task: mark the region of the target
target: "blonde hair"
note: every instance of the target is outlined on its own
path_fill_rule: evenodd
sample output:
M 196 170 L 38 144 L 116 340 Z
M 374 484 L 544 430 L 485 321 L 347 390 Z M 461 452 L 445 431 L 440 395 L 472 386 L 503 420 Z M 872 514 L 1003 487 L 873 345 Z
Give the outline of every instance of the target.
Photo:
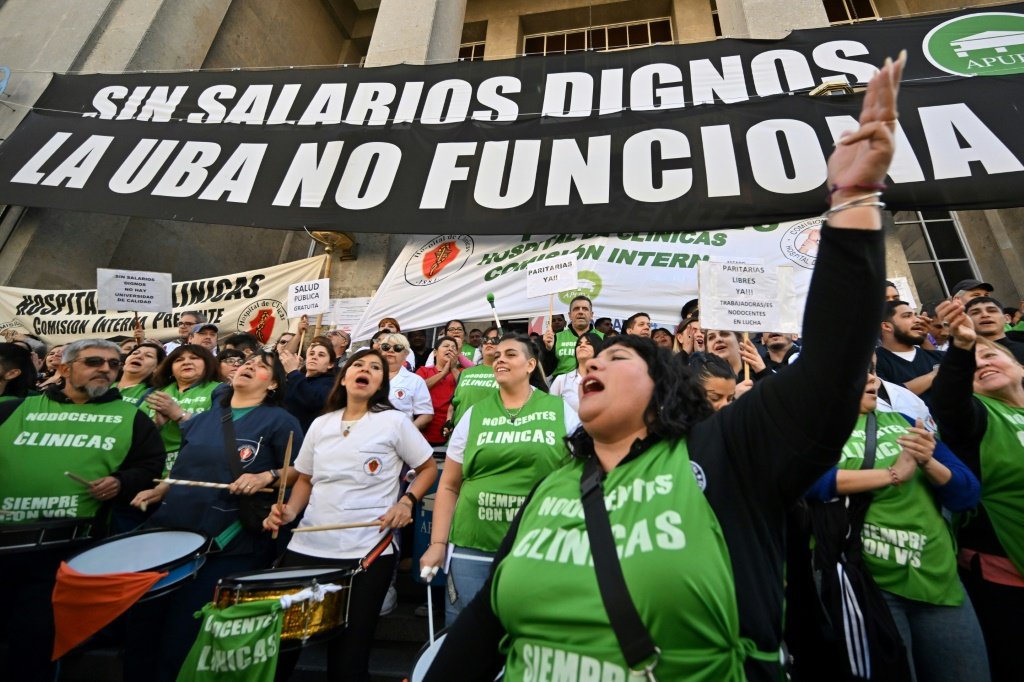
M 399 344 L 404 346 L 406 352 L 410 351 L 410 348 L 408 340 L 406 336 L 400 333 L 390 333 L 378 337 L 378 344 L 387 343 L 392 345 Z

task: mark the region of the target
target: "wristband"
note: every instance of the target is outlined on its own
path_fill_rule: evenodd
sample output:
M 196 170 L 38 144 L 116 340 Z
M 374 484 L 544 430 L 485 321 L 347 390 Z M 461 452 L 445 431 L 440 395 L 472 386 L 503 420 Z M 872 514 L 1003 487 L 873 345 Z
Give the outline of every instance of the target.
M 270 473 L 272 477 L 272 481 L 276 481 L 280 479 L 280 474 L 277 470 L 273 469 L 272 469 L 268 471 Z
M 867 184 L 853 184 L 855 185 L 842 186 L 835 184 L 830 185 L 827 197 L 830 200 L 832 196 L 835 192 L 853 189 L 862 190 L 869 190 L 881 192 L 886 190 L 888 186 L 883 183 L 869 183 Z
M 418 501 L 414 494 L 410 492 L 405 492 L 404 497 L 409 499 L 413 507 L 418 503 Z

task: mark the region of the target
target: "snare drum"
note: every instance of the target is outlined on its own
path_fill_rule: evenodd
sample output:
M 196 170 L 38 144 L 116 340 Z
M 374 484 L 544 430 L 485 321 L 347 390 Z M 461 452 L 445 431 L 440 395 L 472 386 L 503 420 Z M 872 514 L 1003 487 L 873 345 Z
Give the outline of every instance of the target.
M 325 594 L 321 602 L 311 600 L 295 603 L 284 612 L 281 638 L 283 643 L 292 642 L 304 642 L 312 637 L 329 634 L 347 623 L 351 583 L 355 570 L 341 570 L 329 567 L 295 567 L 232 575 L 219 580 L 213 601 L 218 608 L 225 608 L 235 604 L 268 599 L 276 599 L 315 585 L 334 584 L 340 586 L 341 590 Z
M 92 540 L 94 518 L 70 518 L 27 523 L 0 524 L 0 554 L 9 554 L 60 547 L 70 547 Z M 0 521 L 4 520 L 4 516 L 0 516 Z
M 173 530 L 153 529 L 124 534 L 104 540 L 67 560 L 69 567 L 81 573 L 94 575 L 99 574 L 138 572 L 168 572 L 168 575 L 155 584 L 140 601 L 155 598 L 173 590 L 186 580 L 194 577 L 205 562 L 205 551 L 209 543 L 208 537 L 195 532 Z

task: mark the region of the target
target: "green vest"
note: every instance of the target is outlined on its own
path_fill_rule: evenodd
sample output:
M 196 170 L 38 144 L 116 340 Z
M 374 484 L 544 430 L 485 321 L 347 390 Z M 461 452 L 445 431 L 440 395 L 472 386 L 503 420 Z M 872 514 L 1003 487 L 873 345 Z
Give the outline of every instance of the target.
M 918 468 L 911 479 L 898 486 L 890 486 L 874 491 L 862 530 L 863 555 L 867 566 L 876 583 L 881 589 L 906 598 L 931 604 L 953 606 L 963 604 L 964 594 L 957 574 L 956 553 L 952 534 L 931 491 L 925 473 Z M 886 469 L 895 463 L 902 451 L 896 439 L 909 432 L 910 425 L 902 415 L 892 412 L 876 412 L 877 438 L 875 469 Z M 849 470 L 860 469 L 864 458 L 866 417 L 862 414 L 842 451 L 839 468 Z
M 1015 566 L 1024 576 L 1024 408 L 1010 406 L 998 400 L 975 394 L 988 411 L 988 426 L 980 445 L 980 459 L 982 490 L 982 503 L 1002 546 Z
M 633 460 L 621 464 L 607 474 L 603 489 L 623 574 L 632 600 L 662 657 L 654 673 L 659 680 L 686 680 L 690 682 L 725 682 L 745 679 L 743 665 L 747 655 L 778 662 L 780 654 L 754 652 L 752 642 L 741 637 L 733 574 L 728 550 L 717 518 L 695 482 L 685 441 L 670 443 L 661 441 Z M 582 462 L 574 461 L 551 473 L 540 485 L 523 514 L 511 552 L 496 568 L 491 592 L 492 608 L 509 634 L 503 643 L 507 652 L 505 680 L 631 680 L 625 661 L 610 625 L 596 580 L 580 497 Z
M 557 358 L 557 365 L 551 376 L 553 377 L 571 372 L 577 367 L 575 352 L 576 343 L 579 337 L 569 325 L 563 331 L 556 333 L 553 350 Z M 586 333 L 592 333 L 603 339 L 604 334 L 591 327 Z
M 212 393 L 221 384 L 215 381 L 194 385 L 182 391 L 174 382 L 159 390 L 171 396 L 185 412 L 196 414 L 204 412 L 212 406 Z M 167 455 L 163 476 L 166 477 L 172 468 L 181 445 L 181 432 L 179 424 L 173 421 L 168 421 L 160 428 L 160 433 Z M 139 407 L 152 417 L 153 411 L 145 402 Z
M 497 392 L 474 405 L 472 410 L 462 468 L 463 481 L 452 521 L 451 540 L 455 545 L 493 552 L 497 550 L 526 496 L 536 483 L 562 463 L 569 453 L 562 439 L 565 435 L 564 400 L 535 389 L 512 424 Z
M 486 365 L 479 365 L 464 369 L 460 374 L 452 400 L 454 408 L 453 417 L 453 423 L 457 424 L 468 409 L 484 398 L 497 392 L 498 387 L 494 374 L 493 367 Z
M 0 523 L 20 522 L 57 518 L 87 518 L 95 516 L 101 503 L 89 495 L 83 486 L 64 475 L 68 470 L 89 481 L 109 475 L 118 469 L 131 447 L 136 409 L 120 400 L 87 404 L 61 403 L 41 395 L 26 398 L 0 427 L 0 509 L 13 513 L 0 514 Z
M 128 388 L 122 389 L 116 383 L 113 387 L 118 389 L 122 399 L 124 401 L 147 412 L 152 417 L 152 410 L 148 408 L 143 398 L 151 388 L 144 383 L 140 383 Z

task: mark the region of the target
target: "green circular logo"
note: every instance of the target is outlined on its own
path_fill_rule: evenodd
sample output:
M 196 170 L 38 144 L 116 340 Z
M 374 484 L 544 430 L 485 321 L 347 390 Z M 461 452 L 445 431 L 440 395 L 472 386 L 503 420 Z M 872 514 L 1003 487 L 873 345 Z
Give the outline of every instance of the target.
M 597 299 L 602 289 L 602 281 L 600 276 L 596 272 L 587 270 L 581 270 L 577 272 L 578 288 L 561 292 L 559 292 L 558 297 L 561 302 L 568 306 L 574 297 L 581 295 L 585 295 L 593 301 Z
M 935 67 L 948 73 L 965 76 L 994 76 L 1020 73 L 1024 72 L 1024 14 L 1004 12 L 985 12 L 955 18 L 935 26 L 925 37 L 923 43 L 924 54 Z

